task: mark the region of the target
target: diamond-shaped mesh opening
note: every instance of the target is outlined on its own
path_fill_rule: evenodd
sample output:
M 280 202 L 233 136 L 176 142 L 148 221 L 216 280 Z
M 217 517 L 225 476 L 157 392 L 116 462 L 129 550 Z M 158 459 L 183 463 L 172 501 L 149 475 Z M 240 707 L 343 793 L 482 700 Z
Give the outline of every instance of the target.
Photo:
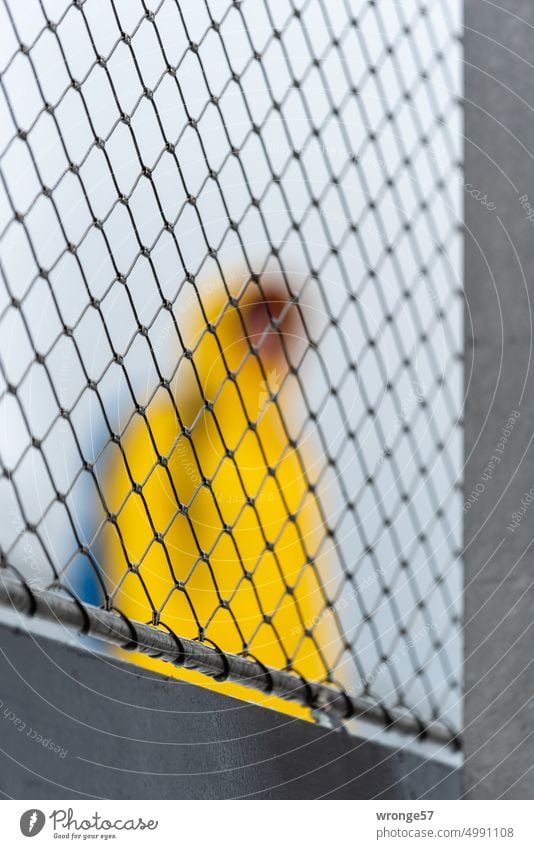
M 130 641 L 174 639 L 174 662 L 205 646 L 203 671 L 222 671 L 236 681 L 256 669 L 254 685 L 322 708 L 341 693 L 342 715 L 377 708 L 413 719 L 412 727 L 453 737 L 459 729 L 461 468 L 462 322 L 460 207 L 459 0 L 338 0 L 152 2 L 1 0 L 0 123 L 0 444 L 1 564 L 29 593 L 85 608 L 83 624 L 95 626 L 95 605 L 119 628 L 128 622 Z

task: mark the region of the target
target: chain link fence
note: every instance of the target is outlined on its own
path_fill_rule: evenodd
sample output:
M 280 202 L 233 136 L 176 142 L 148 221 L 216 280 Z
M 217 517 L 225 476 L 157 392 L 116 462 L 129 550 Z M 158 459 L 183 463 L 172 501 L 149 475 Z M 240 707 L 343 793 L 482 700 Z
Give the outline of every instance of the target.
M 460 724 L 462 293 L 460 276 L 461 228 L 460 3 L 455 0 L 278 0 L 153 0 L 1 0 L 0 101 L 0 474 L 2 598 L 4 604 L 78 628 L 134 650 L 131 661 L 170 672 L 165 660 L 344 716 L 364 714 L 448 741 L 456 739 Z

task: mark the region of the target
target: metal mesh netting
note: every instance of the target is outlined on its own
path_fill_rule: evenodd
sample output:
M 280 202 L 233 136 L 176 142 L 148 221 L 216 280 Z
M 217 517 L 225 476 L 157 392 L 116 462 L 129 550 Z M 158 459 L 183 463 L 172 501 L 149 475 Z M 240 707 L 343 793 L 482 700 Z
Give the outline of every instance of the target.
M 460 91 L 459 3 L 380 0 L 193 0 L 26 0 L 2 0 L 1 15 L 0 142 L 0 488 L 2 565 L 35 613 L 41 599 L 67 621 L 74 610 L 87 628 L 125 630 L 131 641 L 174 646 L 181 662 L 198 647 L 206 669 L 239 678 L 255 668 L 255 685 L 317 704 L 339 691 L 346 710 L 369 704 L 412 718 L 417 729 L 444 727 L 451 738 L 459 728 L 461 447 L 462 347 L 459 208 Z

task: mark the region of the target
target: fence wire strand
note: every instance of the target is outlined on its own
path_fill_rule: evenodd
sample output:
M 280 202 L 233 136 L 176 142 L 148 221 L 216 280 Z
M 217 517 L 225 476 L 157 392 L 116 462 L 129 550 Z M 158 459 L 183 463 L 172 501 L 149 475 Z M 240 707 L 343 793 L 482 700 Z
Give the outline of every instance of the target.
M 457 740 L 460 721 L 461 313 L 459 195 L 459 3 L 415 0 L 279 0 L 120 1 L 116 0 L 1 0 L 0 115 L 0 504 L 5 517 L 0 532 L 0 563 L 9 577 L 0 593 L 2 603 L 47 618 L 51 609 L 61 621 L 124 646 L 125 632 L 150 648 L 136 661 L 151 667 L 178 645 L 181 664 L 220 678 L 223 674 L 327 712 L 376 716 L 439 739 Z

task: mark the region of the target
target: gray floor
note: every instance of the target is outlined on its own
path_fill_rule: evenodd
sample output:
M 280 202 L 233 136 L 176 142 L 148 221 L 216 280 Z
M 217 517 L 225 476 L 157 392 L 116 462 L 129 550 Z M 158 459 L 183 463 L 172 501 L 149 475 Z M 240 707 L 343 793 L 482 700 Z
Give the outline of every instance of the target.
M 0 791 L 7 797 L 20 799 L 131 798 L 341 798 L 456 798 L 460 791 L 459 772 L 454 768 L 416 754 L 313 725 L 176 680 L 141 672 L 134 666 L 0 624 Z

